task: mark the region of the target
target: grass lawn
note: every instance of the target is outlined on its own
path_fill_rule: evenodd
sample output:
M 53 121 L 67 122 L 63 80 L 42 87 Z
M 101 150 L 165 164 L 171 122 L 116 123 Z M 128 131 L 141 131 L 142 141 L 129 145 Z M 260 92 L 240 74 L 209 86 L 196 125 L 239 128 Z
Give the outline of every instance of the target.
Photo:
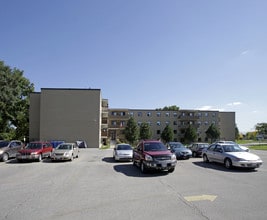
M 249 146 L 249 149 L 258 150 L 267 150 L 267 145 L 255 145 L 253 146 Z

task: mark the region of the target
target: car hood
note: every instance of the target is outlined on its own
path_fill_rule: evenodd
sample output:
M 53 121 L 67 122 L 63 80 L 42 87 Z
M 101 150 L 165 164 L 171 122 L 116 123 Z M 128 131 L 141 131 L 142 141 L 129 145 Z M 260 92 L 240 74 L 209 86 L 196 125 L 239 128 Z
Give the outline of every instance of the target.
M 260 157 L 252 153 L 246 152 L 228 152 L 225 154 L 233 156 L 237 158 L 248 160 L 252 160 L 250 161 L 256 160 L 260 160 Z
M 180 149 L 178 148 L 173 150 L 176 152 L 186 152 L 190 153 L 193 152 L 189 149 L 183 148 Z
M 133 152 L 133 150 L 116 150 L 117 153 L 124 154 L 132 154 Z
M 167 150 L 168 151 L 146 151 L 144 152 L 152 156 L 163 155 L 171 155 L 172 153 L 171 152 Z
M 54 148 L 53 153 L 69 153 L 73 151 L 73 150 L 59 149 L 55 149 Z
M 24 149 L 22 150 L 17 151 L 20 153 L 28 153 L 39 152 L 43 150 L 41 149 Z

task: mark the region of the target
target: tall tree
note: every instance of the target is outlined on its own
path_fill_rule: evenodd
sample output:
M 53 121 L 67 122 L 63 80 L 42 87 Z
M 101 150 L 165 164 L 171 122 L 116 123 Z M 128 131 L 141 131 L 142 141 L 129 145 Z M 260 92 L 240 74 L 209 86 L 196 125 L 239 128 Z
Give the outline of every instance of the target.
M 216 140 L 220 137 L 220 132 L 217 127 L 213 124 L 211 124 L 205 133 L 206 133 L 207 138 L 211 139 L 212 142 Z
M 196 141 L 197 137 L 197 133 L 195 128 L 193 126 L 189 125 L 189 127 L 185 130 L 184 139 L 186 143 L 191 143 L 195 141 Z
M 166 143 L 172 141 L 173 139 L 174 134 L 172 128 L 168 125 L 166 125 L 166 126 L 162 132 L 161 137 L 162 140 Z
M 15 68 L 11 69 L 9 66 L 5 65 L 3 61 L 0 61 L 0 86 L 1 90 L 0 97 L 0 139 L 18 139 L 22 140 L 24 136 L 28 138 L 29 130 L 29 97 L 30 93 L 34 91 L 34 86 L 28 79 L 23 76 L 23 71 Z
M 131 118 L 127 121 L 127 124 L 124 131 L 125 137 L 126 139 L 130 144 L 134 144 L 138 139 L 139 134 L 138 133 L 138 128 L 137 124 L 134 120 L 133 117 L 129 117 Z
M 140 126 L 140 131 L 139 129 L 140 133 L 139 136 L 141 140 L 150 139 L 152 135 L 151 132 L 150 128 L 148 123 L 142 123 Z
M 258 123 L 255 127 L 255 128 L 258 133 L 259 134 L 263 135 L 267 135 L 267 123 Z

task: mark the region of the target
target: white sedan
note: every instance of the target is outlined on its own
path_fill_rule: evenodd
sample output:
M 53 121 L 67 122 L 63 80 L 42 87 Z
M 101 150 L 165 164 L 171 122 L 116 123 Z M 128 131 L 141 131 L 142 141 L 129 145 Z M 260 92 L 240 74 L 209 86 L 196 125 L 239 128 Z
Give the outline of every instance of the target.
M 132 161 L 133 157 L 133 149 L 131 145 L 127 144 L 117 144 L 114 148 L 113 153 L 113 157 L 115 161 L 123 160 L 127 160 Z
M 263 162 L 260 158 L 260 157 L 255 154 L 248 152 L 245 151 L 238 146 L 240 145 L 227 143 L 228 144 L 222 143 L 215 143 L 211 145 L 206 149 L 204 149 L 202 153 L 204 162 L 215 162 L 222 163 L 226 166 L 225 167 L 229 169 L 233 166 L 237 167 L 241 167 L 253 169 L 258 168 L 261 166 Z

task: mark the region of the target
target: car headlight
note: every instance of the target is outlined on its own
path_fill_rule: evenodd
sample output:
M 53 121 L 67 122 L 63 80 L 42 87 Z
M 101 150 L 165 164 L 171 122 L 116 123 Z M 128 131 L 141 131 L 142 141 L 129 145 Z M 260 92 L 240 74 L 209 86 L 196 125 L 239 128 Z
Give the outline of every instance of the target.
M 35 152 L 32 152 L 31 155 L 37 155 L 39 153 Z
M 3 154 L 4 151 L 2 150 L 0 150 L 0 154 Z
M 145 155 L 145 160 L 148 161 L 153 161 L 153 158 L 149 155 Z
M 65 156 L 70 156 L 70 153 L 69 152 L 65 152 L 64 155 Z
M 176 157 L 175 154 L 172 154 L 171 156 L 171 160 L 174 161 L 176 161 Z

